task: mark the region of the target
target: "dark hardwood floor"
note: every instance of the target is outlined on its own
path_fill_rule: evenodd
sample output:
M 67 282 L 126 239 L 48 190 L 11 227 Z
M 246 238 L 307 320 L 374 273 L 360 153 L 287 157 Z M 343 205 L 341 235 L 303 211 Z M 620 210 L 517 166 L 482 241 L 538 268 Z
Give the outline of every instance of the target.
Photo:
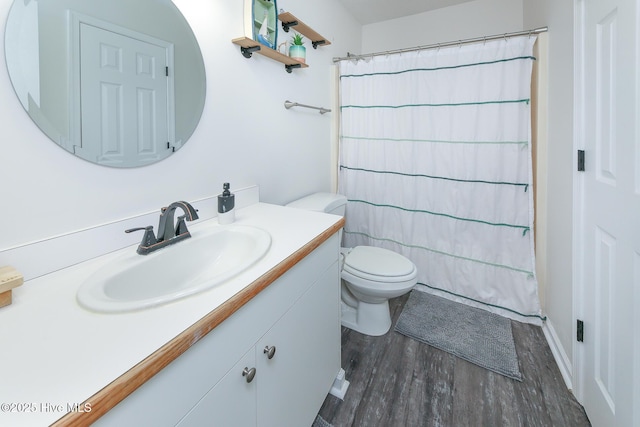
M 395 323 L 409 295 L 390 300 L 393 323 L 391 330 L 382 337 L 369 337 L 346 328 L 342 328 L 342 365 L 351 384 L 343 401 L 329 394 L 319 413 L 327 421 L 337 427 L 399 427 L 432 426 L 453 427 L 476 426 L 498 427 L 505 426 L 577 427 L 590 425 L 582 407 L 567 388 L 540 327 L 511 321 L 523 381 L 519 382 L 479 367 L 447 353 L 394 332 Z

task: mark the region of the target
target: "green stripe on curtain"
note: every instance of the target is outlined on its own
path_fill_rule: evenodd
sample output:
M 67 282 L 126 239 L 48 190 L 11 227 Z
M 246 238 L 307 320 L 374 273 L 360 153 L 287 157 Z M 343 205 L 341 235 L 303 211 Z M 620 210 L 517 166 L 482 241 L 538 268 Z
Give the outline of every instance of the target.
M 524 236 L 530 229 L 530 227 L 526 225 L 522 225 L 503 223 L 495 223 L 477 219 L 458 217 L 453 215 L 442 213 L 416 209 L 411 209 L 393 205 L 383 204 L 378 204 L 363 200 L 349 198 L 348 202 L 361 203 L 377 207 L 383 207 L 397 209 L 410 212 L 420 213 L 424 213 L 432 215 L 445 217 L 457 220 L 478 223 L 492 226 L 514 228 L 523 230 L 522 235 Z
M 480 180 L 467 180 L 448 177 L 434 176 L 423 174 L 413 174 L 394 171 L 383 171 L 360 168 L 350 167 L 344 165 L 340 165 L 340 170 L 344 169 L 356 171 L 379 174 L 387 174 L 423 178 L 445 180 L 449 181 L 469 183 L 476 183 L 496 185 L 507 185 L 520 187 L 524 187 L 525 193 L 528 189 L 529 183 L 521 183 L 503 182 Z
M 469 67 L 481 66 L 507 62 L 521 60 L 536 60 L 535 56 L 518 56 L 520 57 L 506 58 L 498 60 L 455 65 L 451 66 L 447 66 L 426 68 L 415 68 L 392 72 L 362 73 L 364 74 L 348 74 L 340 75 L 340 78 L 345 78 L 364 77 L 380 75 L 395 75 L 414 72 L 425 72 L 442 70 L 446 70 Z
M 494 263 L 478 259 L 461 256 L 427 247 L 425 246 L 409 244 L 392 239 L 374 236 L 363 232 L 357 232 L 344 229 L 343 232 L 347 234 L 363 236 L 378 241 L 383 241 L 397 244 L 404 247 L 423 250 L 433 253 L 457 259 L 481 264 L 498 268 L 505 269 L 525 274 L 529 277 L 533 277 L 533 272 L 528 270 L 502 264 Z
M 529 104 L 530 100 L 528 97 L 527 99 L 507 100 L 482 101 L 476 102 L 458 103 L 420 104 L 389 105 L 342 105 L 340 108 L 341 110 L 349 108 L 372 109 L 376 108 L 387 109 L 409 108 L 416 107 L 452 107 L 467 106 L 478 105 L 499 104 L 503 104 L 524 103 Z
M 418 285 L 421 285 L 431 289 L 439 291 L 458 297 L 481 304 L 486 306 L 493 307 L 508 311 L 515 314 L 525 317 L 530 318 L 537 318 L 543 321 L 546 321 L 548 317 L 537 314 L 525 314 L 507 307 L 501 306 L 502 305 L 493 304 L 456 293 L 440 288 L 423 283 L 419 282 Z
M 364 140 L 377 141 L 411 142 L 445 143 L 448 144 L 470 144 L 489 145 L 493 144 L 498 145 L 520 145 L 527 146 L 529 141 L 464 141 L 446 140 L 424 139 L 397 138 L 377 137 L 353 136 L 345 135 L 341 135 L 342 140 L 343 139 Z

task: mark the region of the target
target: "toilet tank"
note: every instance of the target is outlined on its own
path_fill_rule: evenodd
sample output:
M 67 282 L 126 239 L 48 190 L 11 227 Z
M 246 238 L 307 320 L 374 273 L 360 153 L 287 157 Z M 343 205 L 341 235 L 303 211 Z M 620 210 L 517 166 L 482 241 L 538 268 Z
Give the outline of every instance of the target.
M 314 211 L 318 211 L 343 216 L 345 216 L 347 199 L 345 196 L 339 194 L 324 192 L 318 192 L 320 193 L 315 193 L 294 201 L 285 206 Z

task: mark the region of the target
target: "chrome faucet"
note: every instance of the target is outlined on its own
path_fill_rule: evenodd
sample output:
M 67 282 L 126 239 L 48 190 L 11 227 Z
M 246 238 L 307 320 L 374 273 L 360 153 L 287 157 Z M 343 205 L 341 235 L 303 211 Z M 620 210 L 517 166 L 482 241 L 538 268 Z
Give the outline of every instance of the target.
M 160 248 L 173 244 L 192 236 L 186 226 L 186 221 L 190 221 L 198 219 L 197 210 L 187 202 L 183 201 L 171 203 L 168 207 L 162 207 L 159 223 L 157 237 L 154 235 L 153 226 L 141 227 L 125 230 L 126 234 L 136 231 L 144 230 L 144 234 L 141 242 L 137 249 L 137 254 L 146 255 Z M 184 215 L 178 217 L 177 223 L 174 228 L 174 216 L 176 208 L 180 208 L 184 211 Z

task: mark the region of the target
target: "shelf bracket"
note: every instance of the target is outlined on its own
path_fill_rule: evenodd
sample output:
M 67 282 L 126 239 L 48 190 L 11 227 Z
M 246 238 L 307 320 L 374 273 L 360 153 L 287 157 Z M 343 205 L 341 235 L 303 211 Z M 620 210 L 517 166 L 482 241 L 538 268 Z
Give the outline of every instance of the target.
M 317 46 L 320 45 L 324 45 L 326 42 L 326 40 L 322 39 L 324 40 L 312 41 L 312 45 L 314 49 L 317 49 Z
M 251 58 L 253 53 L 254 52 L 258 51 L 262 48 L 260 46 L 244 47 L 241 46 L 240 48 L 242 55 L 246 58 Z
M 284 31 L 287 32 L 289 32 L 290 27 L 292 27 L 297 25 L 300 23 L 297 21 L 292 21 L 290 22 L 282 22 L 282 26 Z
M 285 64 L 285 68 L 287 73 L 291 73 L 292 71 L 292 69 L 301 68 L 301 64 Z

